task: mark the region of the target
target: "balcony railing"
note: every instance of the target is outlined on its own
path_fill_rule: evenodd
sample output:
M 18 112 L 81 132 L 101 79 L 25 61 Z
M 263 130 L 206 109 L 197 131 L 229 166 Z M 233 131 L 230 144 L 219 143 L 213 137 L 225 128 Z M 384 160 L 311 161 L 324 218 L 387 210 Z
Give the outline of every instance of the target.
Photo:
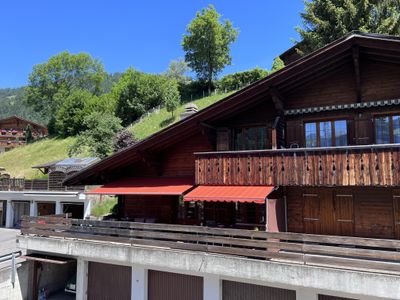
M 106 243 L 113 242 L 134 245 L 142 245 L 168 249 L 177 249 L 238 256 L 248 258 L 298 263 L 306 265 L 322 265 L 326 267 L 367 270 L 369 271 L 391 273 L 400 275 L 400 246 L 400 241 L 396 240 L 375 239 L 290 233 L 275 233 L 236 229 L 228 229 L 181 225 L 159 224 L 71 219 L 62 216 L 34 217 L 24 216 L 20 233 L 25 236 L 32 236 L 68 239 L 93 240 Z
M 36 179 L 14 178 L 2 178 L 0 181 L 0 191 L 84 191 L 85 187 L 83 186 L 63 186 L 59 184 L 53 186 L 50 184 L 48 179 Z
M 306 148 L 271 150 L 214 152 L 195 153 L 196 161 L 196 184 L 211 185 L 264 185 L 287 186 L 400 186 L 400 144 L 384 145 L 353 146 L 324 148 Z

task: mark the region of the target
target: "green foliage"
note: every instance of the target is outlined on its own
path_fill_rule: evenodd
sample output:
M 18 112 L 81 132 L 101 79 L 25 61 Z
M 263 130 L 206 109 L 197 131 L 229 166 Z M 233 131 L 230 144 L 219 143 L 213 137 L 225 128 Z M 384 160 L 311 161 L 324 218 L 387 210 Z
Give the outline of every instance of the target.
M 285 67 L 284 63 L 279 56 L 277 57 L 273 60 L 272 68 L 271 69 L 271 73 L 273 73 Z
M 76 89 L 86 90 L 94 94 L 100 94 L 105 74 L 103 66 L 98 60 L 94 59 L 87 53 L 71 54 L 66 51 L 51 57 L 47 62 L 33 66 L 33 72 L 29 76 L 29 83 L 25 90 L 27 103 L 36 111 L 46 118 L 50 118 L 54 117 L 65 99 L 69 96 L 72 91 Z
M 116 114 L 122 121 L 124 126 L 128 125 L 137 119 L 147 111 L 165 102 L 165 97 L 169 95 L 177 93 L 179 94 L 178 87 L 173 81 L 169 80 L 166 76 L 142 73 L 130 68 L 122 76 L 117 84 L 113 88 L 111 92 L 116 104 Z
M 5 89 L 0 89 L 0 107 L 1 105 L 0 114 L 0 118 L 4 118 L 9 117 L 15 115 L 20 116 L 29 120 L 31 120 L 41 124 L 46 124 L 49 119 L 41 117 L 39 113 L 35 112 L 31 107 L 26 105 L 24 95 L 24 88 L 7 88 Z
M 79 155 L 83 153 L 88 153 L 93 156 L 104 158 L 113 152 L 113 139 L 115 134 L 122 128 L 120 119 L 109 113 L 101 112 L 93 112 L 84 118 L 83 124 L 86 128 L 77 138 L 74 144 L 69 149 L 69 155 L 72 156 Z
M 75 90 L 65 99 L 58 111 L 56 117 L 56 128 L 58 133 L 64 136 L 75 136 L 86 129 L 84 119 L 88 115 L 89 115 L 94 111 L 107 113 L 107 112 L 112 114 L 114 110 L 114 106 L 111 101 L 107 101 L 110 97 L 106 94 L 99 96 L 94 95 L 86 90 Z
M 147 137 L 152 134 L 153 134 L 180 119 L 176 118 L 171 121 L 171 116 L 164 106 L 160 111 L 152 113 L 144 118 L 139 122 L 128 128 L 133 133 L 136 138 L 140 140 Z M 197 105 L 200 110 L 208 106 L 213 104 L 222 99 L 228 96 L 230 93 L 225 94 L 219 94 L 208 97 L 202 98 L 192 102 Z M 185 110 L 184 105 L 180 105 L 176 110 L 176 114 L 180 114 Z
M 313 0 L 305 3 L 305 11 L 301 15 L 303 22 L 303 27 L 298 27 L 297 29 L 303 41 L 299 44 L 299 48 L 302 53 L 308 53 L 320 48 L 352 31 L 356 31 L 385 34 L 396 35 L 400 34 L 400 0 Z
M 177 81 L 179 83 L 187 83 L 191 81 L 190 77 L 186 75 L 190 70 L 190 69 L 187 63 L 182 59 L 178 59 L 176 60 L 172 60 L 169 65 L 168 69 L 165 74 L 167 78 Z
M 180 96 L 178 88 L 178 85 L 176 81 L 172 80 L 169 84 L 166 85 L 163 91 L 163 99 L 166 110 L 172 114 L 172 118 L 174 116 L 174 112 L 180 104 Z
M 185 52 L 185 61 L 188 62 L 189 67 L 195 71 L 199 79 L 207 82 L 210 88 L 213 80 L 224 67 L 231 64 L 230 46 L 236 39 L 238 35 L 238 31 L 233 28 L 232 24 L 228 19 L 221 23 L 220 18 L 221 16 L 211 4 L 209 6 L 196 14 L 196 16 L 187 27 L 187 34 L 184 35 L 182 45 Z
M 95 216 L 96 217 L 101 217 L 109 214 L 114 212 L 114 208 L 117 204 L 117 202 L 118 202 L 116 197 L 108 197 L 108 199 L 101 200 L 94 203 L 91 210 L 91 215 Z
M 251 70 L 230 74 L 223 77 L 217 82 L 218 89 L 225 91 L 233 91 L 259 80 L 267 76 L 269 72 L 258 67 Z

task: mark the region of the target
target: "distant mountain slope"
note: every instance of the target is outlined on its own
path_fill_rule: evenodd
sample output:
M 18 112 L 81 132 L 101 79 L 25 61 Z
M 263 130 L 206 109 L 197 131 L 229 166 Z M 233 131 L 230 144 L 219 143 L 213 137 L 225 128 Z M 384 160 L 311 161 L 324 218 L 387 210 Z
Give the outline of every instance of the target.
M 8 117 L 14 115 L 20 116 L 26 119 L 34 121 L 41 124 L 46 125 L 48 120 L 44 120 L 39 114 L 35 112 L 29 107 L 25 104 L 23 99 L 24 95 L 24 88 L 6 88 L 4 89 L 0 89 L 0 119 Z

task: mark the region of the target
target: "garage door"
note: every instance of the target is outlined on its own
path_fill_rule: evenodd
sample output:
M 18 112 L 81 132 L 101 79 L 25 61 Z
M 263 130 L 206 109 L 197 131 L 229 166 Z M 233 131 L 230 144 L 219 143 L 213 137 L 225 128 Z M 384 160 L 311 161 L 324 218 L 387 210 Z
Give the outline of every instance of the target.
M 223 281 L 222 286 L 222 291 L 223 295 L 222 300 L 296 300 L 296 292 L 292 290 L 281 289 L 263 286 L 244 283 L 229 281 Z
M 70 213 L 72 218 L 79 219 L 83 219 L 84 213 L 84 204 L 82 203 L 63 203 L 63 213 Z
M 13 206 L 14 216 L 14 222 L 13 226 L 19 228 L 21 224 L 22 218 L 22 216 L 29 216 L 30 214 L 30 203 L 28 202 L 19 202 L 13 201 L 12 206 Z
M 148 300 L 203 300 L 203 281 L 202 277 L 188 275 L 157 271 L 149 270 L 148 275 Z
M 44 216 L 51 215 L 55 214 L 55 203 L 50 203 L 42 202 L 44 203 L 39 203 L 37 204 L 37 208 L 38 216 Z
M 131 267 L 99 263 L 93 262 L 89 262 L 88 271 L 88 300 L 111 300 L 109 299 L 127 300 L 131 300 Z

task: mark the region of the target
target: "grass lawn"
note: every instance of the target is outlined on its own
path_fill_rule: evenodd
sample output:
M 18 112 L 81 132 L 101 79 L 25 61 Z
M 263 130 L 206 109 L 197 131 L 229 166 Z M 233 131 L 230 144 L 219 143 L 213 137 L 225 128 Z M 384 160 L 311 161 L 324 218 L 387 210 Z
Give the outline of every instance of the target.
M 99 217 L 110 214 L 113 208 L 117 203 L 117 198 L 115 197 L 109 197 L 109 198 L 102 200 L 96 201 L 93 205 L 91 211 L 91 215 L 97 217 Z
M 184 108 L 187 102 L 179 107 L 174 113 L 174 119 L 169 111 L 168 113 L 165 108 L 160 109 L 158 112 L 154 112 L 129 128 L 134 134 L 136 138 L 140 139 L 140 140 L 178 121 L 180 113 L 184 112 Z M 200 110 L 224 98 L 233 93 L 234 92 L 229 92 L 231 93 L 213 95 L 213 96 L 202 98 L 192 102 L 197 105 Z
M 65 139 L 57 139 L 53 138 L 49 139 L 45 139 L 22 147 L 16 148 L 6 153 L 0 154 L 0 166 L 5 168 L 8 173 L 13 177 L 24 177 L 29 179 L 34 178 L 42 178 L 44 175 L 39 170 L 33 169 L 31 167 L 38 164 L 64 159 L 68 157 L 68 147 L 74 142 L 75 138 L 70 137 Z

